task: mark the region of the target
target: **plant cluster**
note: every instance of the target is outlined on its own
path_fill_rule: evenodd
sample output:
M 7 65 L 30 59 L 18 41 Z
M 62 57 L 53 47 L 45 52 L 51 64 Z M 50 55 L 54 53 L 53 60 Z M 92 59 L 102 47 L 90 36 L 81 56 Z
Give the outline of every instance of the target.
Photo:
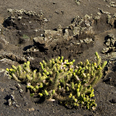
M 88 109 L 93 109 L 97 106 L 96 105 L 94 97 L 94 88 L 93 88 L 96 84 L 101 79 L 103 72 L 102 72 L 107 62 L 101 63 L 101 59 L 98 54 L 97 52 L 95 53 L 97 60 L 97 62 L 90 63 L 89 59 L 88 61 L 87 59 L 84 63 L 82 62 L 78 63 L 75 67 L 73 63 L 76 61 L 74 60 L 70 62 L 67 60 L 65 60 L 63 56 L 58 58 L 49 60 L 49 62 L 45 62 L 44 60 L 41 62 L 40 63 L 41 68 L 39 72 L 37 72 L 37 70 L 32 71 L 30 68 L 30 62 L 24 63 L 22 67 L 20 64 L 17 68 L 13 64 L 11 69 L 6 69 L 9 73 L 10 77 L 13 78 L 19 82 L 26 82 L 27 84 L 27 88 L 30 89 L 31 93 L 36 94 L 37 94 L 41 97 L 44 97 L 45 99 L 54 100 L 56 99 L 57 100 L 64 105 L 68 107 L 79 107 L 77 106 L 85 107 Z

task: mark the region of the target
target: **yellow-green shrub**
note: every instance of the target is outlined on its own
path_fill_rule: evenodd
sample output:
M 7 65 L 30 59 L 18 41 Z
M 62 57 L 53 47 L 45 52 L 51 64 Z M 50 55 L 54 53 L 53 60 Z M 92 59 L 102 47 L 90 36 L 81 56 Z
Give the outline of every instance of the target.
M 87 59 L 84 63 L 82 62 L 78 63 L 77 67 L 72 64 L 76 61 L 74 60 L 70 62 L 69 61 L 64 59 L 63 56 L 55 59 L 51 59 L 49 62 L 45 62 L 44 60 L 41 62 L 40 63 L 41 68 L 39 72 L 37 72 L 37 70 L 32 71 L 30 68 L 30 62 L 28 61 L 22 66 L 18 65 L 20 66 L 16 67 L 13 65 L 11 69 L 5 69 L 9 72 L 9 76 L 12 78 L 13 78 L 19 82 L 26 82 L 27 84 L 27 88 L 30 89 L 31 93 L 35 93 L 39 95 L 40 97 L 44 97 L 46 99 L 51 99 L 49 100 L 55 99 L 57 100 L 64 105 L 68 107 L 79 107 L 77 106 L 85 107 L 88 109 L 95 108 L 96 106 L 95 100 L 94 97 L 94 88 L 93 88 L 96 84 L 101 79 L 103 72 L 102 72 L 107 62 L 101 63 L 101 59 L 98 54 L 97 52 L 95 53 L 97 60 L 97 62 L 90 63 Z

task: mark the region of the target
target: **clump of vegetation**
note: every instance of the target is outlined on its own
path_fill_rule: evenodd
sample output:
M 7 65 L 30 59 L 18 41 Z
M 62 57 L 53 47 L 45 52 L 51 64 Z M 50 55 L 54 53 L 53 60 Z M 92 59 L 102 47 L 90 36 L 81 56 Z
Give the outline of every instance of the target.
M 29 36 L 28 36 L 24 34 L 23 33 L 22 39 L 29 39 Z
M 10 77 L 13 78 L 19 82 L 26 82 L 27 84 L 27 88 L 31 90 L 29 91 L 34 94 L 38 94 L 40 97 L 44 97 L 46 99 L 52 100 L 56 99 L 57 100 L 64 105 L 68 107 L 79 107 L 77 106 L 85 107 L 88 109 L 93 109 L 97 106 L 95 102 L 94 95 L 94 89 L 93 87 L 98 83 L 102 76 L 104 67 L 107 63 L 106 61 L 103 63 L 101 63 L 101 59 L 98 54 L 97 52 L 95 53 L 97 60 L 97 62 L 90 63 L 90 61 L 86 60 L 83 64 L 83 62 L 78 63 L 77 67 L 72 64 L 76 61 L 74 60 L 70 62 L 67 60 L 65 60 L 63 56 L 58 58 L 49 60 L 49 62 L 45 62 L 44 59 L 41 63 L 40 61 L 41 68 L 39 72 L 37 72 L 37 70 L 32 71 L 30 68 L 30 63 L 28 60 L 23 66 L 19 65 L 20 66 L 16 67 L 13 65 L 11 69 L 6 69 L 9 73 Z

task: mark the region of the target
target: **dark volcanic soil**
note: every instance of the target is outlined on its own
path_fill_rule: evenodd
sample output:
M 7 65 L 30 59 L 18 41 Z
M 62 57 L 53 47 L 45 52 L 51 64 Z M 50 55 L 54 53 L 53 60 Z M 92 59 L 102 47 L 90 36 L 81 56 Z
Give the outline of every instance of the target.
M 75 0 L 81 2 L 78 6 L 74 0 L 22 0 L 0 0 L 0 116 L 51 116 L 112 116 L 116 116 L 116 13 L 116 0 L 111 1 L 109 0 L 82 0 Z M 14 80 L 10 80 L 7 75 L 5 71 L 6 68 L 10 68 L 12 64 L 17 65 L 22 64 L 28 60 L 31 62 L 31 69 L 39 69 L 39 62 L 43 60 L 48 60 L 55 57 L 60 56 L 65 56 L 63 57 L 70 60 L 74 59 L 76 60 L 75 64 L 80 61 L 84 61 L 87 59 L 94 61 L 95 57 L 94 53 L 98 51 L 103 61 L 107 59 L 108 63 L 105 69 L 103 79 L 95 86 L 95 95 L 97 106 L 96 110 L 94 111 L 80 108 L 76 109 L 68 109 L 58 104 L 56 100 L 55 102 L 46 101 L 42 103 L 38 103 L 38 98 L 30 97 L 30 93 L 26 89 L 24 84 L 19 84 Z M 105 50 L 103 53 L 103 48 L 107 48 Z M 12 100 L 12 104 L 10 104 L 10 99 Z

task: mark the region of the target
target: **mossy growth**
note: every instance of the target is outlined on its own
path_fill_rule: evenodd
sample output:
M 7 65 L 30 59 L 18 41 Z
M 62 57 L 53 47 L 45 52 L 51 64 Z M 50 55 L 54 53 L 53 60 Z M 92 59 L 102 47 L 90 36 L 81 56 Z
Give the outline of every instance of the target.
M 23 33 L 22 39 L 29 39 L 29 36 L 28 36 L 24 34 Z
M 12 78 L 13 78 L 19 82 L 26 82 L 27 86 L 26 84 L 27 89 L 29 89 L 31 93 L 31 95 L 37 94 L 41 97 L 44 97 L 45 99 L 54 100 L 56 99 L 57 100 L 64 105 L 68 107 L 79 107 L 77 106 L 85 107 L 88 109 L 96 109 L 94 108 L 98 105 L 95 103 L 94 94 L 94 89 L 93 87 L 98 83 L 101 78 L 103 74 L 103 70 L 108 61 L 101 63 L 101 59 L 96 51 L 96 53 L 95 53 L 97 60 L 97 61 L 92 63 L 91 64 L 89 60 L 86 60 L 83 64 L 83 62 L 78 63 L 75 67 L 73 63 L 76 61 L 74 60 L 70 62 L 67 60 L 65 60 L 63 56 L 58 58 L 49 60 L 49 62 L 45 62 L 44 60 L 41 62 L 40 63 L 41 68 L 39 72 L 37 72 L 37 70 L 32 71 L 30 68 L 30 63 L 28 60 L 27 62 L 22 65 L 24 66 L 19 65 L 18 67 L 15 67 L 13 64 L 11 69 L 5 69 L 9 72 L 9 76 Z

